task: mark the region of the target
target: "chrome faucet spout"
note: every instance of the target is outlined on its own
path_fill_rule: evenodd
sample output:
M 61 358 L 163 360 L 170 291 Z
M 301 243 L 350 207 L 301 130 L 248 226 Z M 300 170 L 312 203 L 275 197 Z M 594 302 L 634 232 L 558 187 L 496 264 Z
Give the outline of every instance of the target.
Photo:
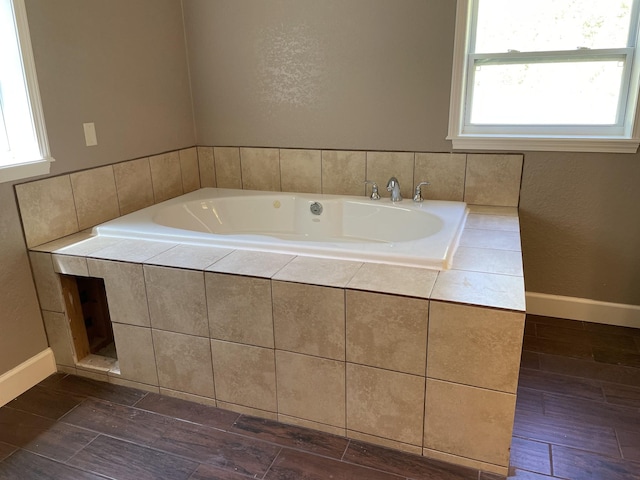
M 400 186 L 398 181 L 396 177 L 391 177 L 387 184 L 387 191 L 391 192 L 391 201 L 395 203 L 395 202 L 399 202 L 402 200 L 402 196 L 400 192 Z

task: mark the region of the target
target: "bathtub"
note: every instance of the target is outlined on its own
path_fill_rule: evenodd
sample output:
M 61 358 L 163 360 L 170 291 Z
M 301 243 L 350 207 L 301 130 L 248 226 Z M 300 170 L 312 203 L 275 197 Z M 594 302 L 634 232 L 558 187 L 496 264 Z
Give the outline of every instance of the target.
M 458 202 L 426 200 L 415 204 L 410 198 L 394 204 L 388 199 L 372 200 L 362 197 L 298 193 L 272 192 L 215 188 L 204 188 L 101 224 L 93 229 L 93 235 L 134 239 L 145 239 L 183 244 L 204 245 L 240 249 L 438 269 L 446 269 L 450 267 L 467 215 L 466 203 Z

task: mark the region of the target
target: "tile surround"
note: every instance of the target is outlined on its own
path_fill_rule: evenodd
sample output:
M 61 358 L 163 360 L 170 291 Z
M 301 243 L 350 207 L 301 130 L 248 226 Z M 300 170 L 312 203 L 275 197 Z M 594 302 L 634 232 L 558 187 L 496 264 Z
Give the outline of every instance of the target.
M 347 377 L 347 429 L 412 445 L 418 446 L 422 445 L 423 426 L 415 420 L 423 417 L 423 412 L 425 389 L 425 378 L 413 375 L 348 363 L 346 367 Z
M 342 151 L 322 151 L 322 192 L 328 194 L 349 195 L 353 195 L 357 196 L 365 194 L 366 166 L 366 152 Z
M 216 186 L 222 188 L 228 188 L 243 189 L 240 158 L 240 149 L 236 147 L 213 147 L 214 162 L 216 175 Z
M 375 293 L 346 290 L 346 349 L 347 361 L 360 364 L 384 368 L 416 375 L 425 375 L 427 344 L 428 300 Z
M 179 151 L 179 155 L 181 171 L 183 192 L 186 193 L 196 190 L 200 188 L 200 177 L 198 155 L 196 147 L 185 149 Z
M 296 400 L 283 394 L 291 386 L 307 404 L 317 396 L 339 394 L 341 382 L 338 375 L 345 356 L 317 349 L 311 336 L 299 346 L 282 346 L 300 353 L 279 350 L 278 341 L 269 343 L 268 314 L 263 322 L 261 340 L 243 337 L 242 321 L 256 322 L 252 308 L 219 330 L 227 332 L 233 323 L 239 330 L 227 338 L 199 330 L 195 336 L 149 328 L 148 309 L 134 299 L 146 297 L 142 263 L 148 271 L 191 269 L 192 273 L 234 281 L 213 283 L 212 295 L 223 304 L 232 299 L 243 281 L 262 281 L 264 285 L 288 285 L 309 299 L 311 291 L 336 291 L 357 298 L 388 298 L 380 303 L 381 310 L 395 301 L 415 302 L 435 309 L 433 348 L 428 350 L 433 359 L 446 354 L 437 344 L 440 338 L 465 344 L 464 351 L 474 352 L 475 337 L 459 337 L 459 331 L 443 328 L 437 312 L 440 306 L 478 309 L 480 315 L 500 324 L 499 317 L 517 316 L 524 307 L 523 299 L 509 291 L 523 291 L 522 272 L 517 268 L 520 253 L 519 228 L 516 208 L 470 206 L 472 212 L 462 237 L 460 255 L 452 270 L 438 273 L 420 269 L 222 249 L 216 252 L 157 242 L 84 240 L 75 245 L 73 239 L 86 239 L 86 234 L 78 235 L 77 202 L 65 200 L 64 188 L 72 191 L 69 174 L 16 186 L 29 247 L 52 241 L 30 253 L 39 294 L 51 309 L 46 322 L 60 324 L 65 312 L 56 287 L 56 272 L 104 277 L 108 295 L 130 300 L 111 306 L 122 373 L 100 374 L 102 380 L 127 382 L 178 395 L 188 395 L 220 406 L 325 430 L 363 440 L 426 455 L 494 466 L 499 473 L 503 461 L 500 452 L 469 446 L 469 438 L 458 438 L 462 453 L 441 443 L 437 435 L 428 437 L 403 427 L 404 407 L 395 420 L 375 419 L 368 413 L 397 408 L 394 388 L 409 391 L 408 402 L 424 403 L 425 367 L 428 385 L 446 384 L 441 390 L 463 388 L 464 395 L 481 399 L 476 390 L 500 395 L 499 390 L 510 391 L 509 375 L 498 368 L 478 378 L 476 387 L 469 386 L 462 367 L 451 362 L 443 369 L 433 369 L 422 357 L 409 361 L 381 355 L 350 360 L 375 365 L 347 364 L 344 380 L 346 389 L 344 422 L 339 421 L 338 407 L 326 402 L 304 414 Z M 244 188 L 315 190 L 318 182 L 323 192 L 363 195 L 365 173 L 383 177 L 388 174 L 399 177 L 405 198 L 412 195 L 413 179 L 429 174 L 436 186 L 427 191 L 438 199 L 455 198 L 462 193 L 467 202 L 514 207 L 513 184 L 519 189 L 519 175 L 514 174 L 522 156 L 497 156 L 504 170 L 487 191 L 498 188 L 504 191 L 487 200 L 477 180 L 494 173 L 492 162 L 464 154 L 430 154 L 403 152 L 365 152 L 198 147 L 112 165 L 116 206 L 123 214 L 150 203 L 150 187 L 156 201 L 185 192 L 196 185 L 209 186 Z M 58 199 L 46 207 L 63 217 L 70 210 L 77 222 L 74 227 L 45 224 L 28 232 L 29 199 L 50 191 L 54 179 L 64 187 Z M 299 369 L 311 365 L 327 388 L 315 393 L 316 383 L 297 378 Z M 310 314 L 292 307 L 288 321 L 294 324 Z M 60 353 L 64 329 L 58 325 L 51 336 Z M 394 289 L 390 281 L 366 281 L 413 278 L 405 288 Z M 75 369 L 66 350 L 58 362 L 61 369 Z M 498 397 L 498 404 L 510 411 L 510 392 Z M 292 169 L 294 158 L 303 158 L 310 170 Z M 495 428 L 497 445 L 502 443 L 502 418 Z M 477 413 L 473 405 L 462 404 L 463 416 Z M 437 408 L 445 408 L 438 401 L 438 386 L 431 400 Z M 88 177 L 108 172 L 111 167 L 100 167 Z M 369 398 L 373 402 L 359 411 L 355 406 Z M 253 374 L 236 384 L 233 377 L 245 375 L 248 370 Z M 136 335 L 122 335 L 129 329 L 146 340 L 134 341 Z M 90 255 L 85 272 L 80 255 Z M 74 235 L 68 242 L 55 240 L 65 235 Z M 320 305 L 341 305 L 337 298 Z M 376 302 L 360 302 L 371 311 Z M 477 303 L 478 308 L 454 304 L 458 303 Z M 401 321 L 388 336 L 403 329 Z M 383 193 L 387 177 L 378 182 Z M 377 392 L 372 398 L 363 384 Z M 213 316 L 210 304 L 204 317 Z M 347 300 L 347 332 L 350 308 Z M 363 342 L 352 335 L 354 345 Z M 237 307 L 226 307 L 230 312 L 238 312 Z M 137 176 L 135 184 L 125 182 Z M 276 390 L 276 378 L 283 391 Z M 456 318 L 448 310 L 445 317 Z M 424 409 L 416 417 L 425 417 Z
M 183 189 L 180 156 L 179 151 L 175 151 L 149 157 L 150 166 L 152 181 L 154 192 L 154 202 L 158 203 L 163 201 L 180 195 L 184 193 Z
M 205 285 L 203 272 L 176 268 L 161 267 L 144 265 L 144 274 L 150 318 L 152 328 L 205 337 L 209 337 L 209 328 L 207 316 L 207 305 L 205 293 Z
M 101 167 L 70 174 L 70 178 L 78 220 L 78 228 L 82 230 L 118 217 L 120 213 L 113 168 L 109 166 Z
M 414 177 L 414 162 L 415 154 L 412 152 L 367 152 L 366 169 L 366 179 L 377 183 L 381 197 L 389 198 L 390 194 L 386 189 L 387 182 L 392 177 L 396 177 L 400 185 L 402 196 L 406 199 L 412 199 L 413 195 Z
M 214 384 L 210 342 L 208 338 L 200 337 L 152 329 L 153 349 L 155 353 L 159 383 L 160 387 L 211 398 L 215 398 Z
M 210 337 L 215 339 L 270 348 L 274 347 L 272 292 L 271 283 L 268 279 L 206 272 L 205 277 Z
M 242 189 L 269 191 L 281 191 L 281 183 L 279 153 L 279 149 L 275 148 L 249 148 L 241 147 L 240 151 L 242 182 Z
M 464 201 L 473 204 L 487 205 L 518 206 L 523 160 L 523 155 L 474 154 L 467 154 L 467 162 L 465 192 Z
M 321 178 L 321 150 L 310 150 L 280 149 L 280 161 L 281 191 L 287 192 L 321 193 L 322 189 Z
M 15 186 L 27 247 L 32 247 L 79 231 L 76 209 L 69 174 Z
M 216 176 L 214 153 L 213 147 L 197 147 L 197 153 L 198 165 L 200 176 L 200 181 L 201 187 L 216 187 L 217 183 Z
M 276 369 L 278 404 L 278 413 L 284 415 L 345 429 L 345 362 L 276 350 Z
M 219 401 L 245 406 L 271 412 L 277 412 L 275 361 L 274 350 L 265 348 L 215 340 L 211 340 L 211 349 L 215 374 L 216 396 Z
M 471 458 L 496 465 L 508 465 L 509 457 L 509 447 L 512 433 L 513 417 L 516 395 L 431 379 L 427 379 L 425 410 L 424 439 L 424 448 Z
M 278 281 L 274 281 L 272 285 L 273 289 L 273 319 L 275 343 L 276 348 L 283 350 L 339 360 L 344 360 L 345 354 L 345 295 L 342 289 Z
M 430 153 L 416 153 L 415 160 L 414 183 L 416 186 L 419 182 L 428 181 L 429 185 L 422 187 L 421 191 L 423 198 L 428 199 L 458 201 L 463 201 L 465 184 L 466 154 Z
M 148 157 L 114 164 L 113 167 L 120 210 L 122 215 L 130 213 L 154 204 L 153 184 L 152 183 L 150 166 Z

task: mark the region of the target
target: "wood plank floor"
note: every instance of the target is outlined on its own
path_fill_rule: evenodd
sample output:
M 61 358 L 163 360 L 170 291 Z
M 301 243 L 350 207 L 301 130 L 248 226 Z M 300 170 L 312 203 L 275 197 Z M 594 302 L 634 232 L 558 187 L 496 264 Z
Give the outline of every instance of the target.
M 57 373 L 0 409 L 0 479 L 33 480 L 117 479 L 224 480 L 260 479 L 273 480 L 355 480 L 497 480 L 505 477 L 422 458 L 343 438 L 127 388 Z M 573 479 L 578 480 L 640 480 L 640 330 L 528 315 L 526 325 L 509 478 L 521 480 Z

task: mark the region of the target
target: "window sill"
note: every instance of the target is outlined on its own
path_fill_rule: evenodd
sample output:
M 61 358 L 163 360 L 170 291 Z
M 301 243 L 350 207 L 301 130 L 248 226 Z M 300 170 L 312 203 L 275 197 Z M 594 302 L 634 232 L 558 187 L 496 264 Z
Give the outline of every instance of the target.
M 553 138 L 493 136 L 461 135 L 459 136 L 448 136 L 446 140 L 451 140 L 455 150 L 528 151 L 591 152 L 622 153 L 636 153 L 640 144 L 640 139 L 616 138 L 572 137 Z
M 47 158 L 42 160 L 31 162 L 0 167 L 0 183 L 3 183 L 48 174 L 50 173 L 50 165 L 54 158 Z

